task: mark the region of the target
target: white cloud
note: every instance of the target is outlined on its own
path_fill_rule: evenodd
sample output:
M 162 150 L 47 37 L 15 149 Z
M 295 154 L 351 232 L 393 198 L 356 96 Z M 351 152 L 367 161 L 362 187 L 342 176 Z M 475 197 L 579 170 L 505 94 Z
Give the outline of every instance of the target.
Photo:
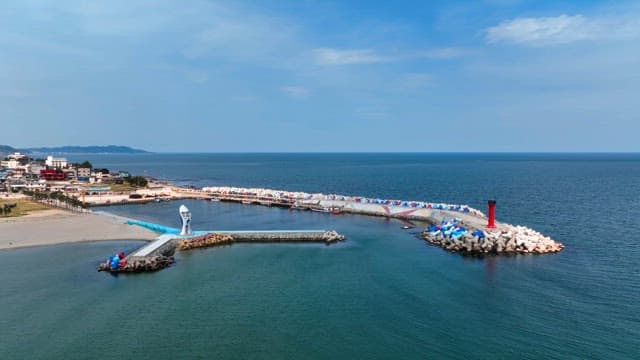
M 351 49 L 319 48 L 313 50 L 316 65 L 327 66 L 366 64 L 401 61 L 415 59 L 449 59 L 459 57 L 466 53 L 465 49 L 455 48 L 439 48 L 420 51 L 402 52 L 387 54 L 383 54 L 371 49 Z
M 313 51 L 315 56 L 316 63 L 319 65 L 347 65 L 356 64 L 377 63 L 391 60 L 391 59 L 377 54 L 374 50 L 368 49 L 341 50 L 330 48 L 318 48 Z
M 306 98 L 310 95 L 310 91 L 306 88 L 298 86 L 285 86 L 281 88 L 282 93 L 283 92 L 288 96 L 298 99 L 302 99 Z
M 297 28 L 283 21 L 264 16 L 232 13 L 225 16 L 217 14 L 209 19 L 205 29 L 197 33 L 183 52 L 184 56 L 190 59 L 212 57 L 210 56 L 233 58 L 237 60 L 244 60 L 252 62 L 269 62 L 281 65 L 283 57 L 289 56 L 300 47 L 296 36 Z
M 640 21 L 634 18 L 616 17 L 607 17 L 591 18 L 580 15 L 563 15 L 554 17 L 520 18 L 505 21 L 486 30 L 486 40 L 490 43 L 507 43 L 537 45 L 545 45 L 569 43 L 588 40 L 618 40 L 631 39 L 640 37 Z

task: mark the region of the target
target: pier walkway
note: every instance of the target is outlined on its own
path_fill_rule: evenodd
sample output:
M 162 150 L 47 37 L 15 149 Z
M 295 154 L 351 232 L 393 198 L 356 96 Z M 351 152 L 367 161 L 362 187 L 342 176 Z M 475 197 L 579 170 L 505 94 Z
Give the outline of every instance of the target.
M 157 240 L 151 242 L 142 247 L 129 255 L 129 256 L 134 257 L 144 257 L 149 256 L 153 253 L 157 251 L 166 245 L 174 239 L 175 239 L 175 235 L 169 234 L 163 234 L 158 237 Z

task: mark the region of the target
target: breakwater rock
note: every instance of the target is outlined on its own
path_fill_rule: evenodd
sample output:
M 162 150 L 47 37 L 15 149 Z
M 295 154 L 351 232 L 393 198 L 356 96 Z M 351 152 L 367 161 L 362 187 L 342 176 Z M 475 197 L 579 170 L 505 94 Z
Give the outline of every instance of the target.
M 105 271 L 123 273 L 128 273 L 149 272 L 163 269 L 175 262 L 174 256 L 169 256 L 157 255 L 158 256 L 134 257 L 128 257 L 125 261 L 121 262 L 117 268 L 113 267 L 109 262 L 100 263 L 98 267 L 97 271 Z
M 322 240 L 323 240 L 327 243 L 332 243 L 337 241 L 341 241 L 345 240 L 345 236 L 341 234 L 334 230 L 330 231 L 326 231 L 322 236 Z
M 229 244 L 233 242 L 233 236 L 226 234 L 210 233 L 205 235 L 201 236 L 194 237 L 186 239 L 182 239 L 178 241 L 177 248 L 182 251 L 191 249 L 208 247 L 220 245 Z
M 344 240 L 345 236 L 333 230 L 329 231 L 266 231 L 227 233 L 210 233 L 205 235 L 177 240 L 177 248 L 180 250 L 187 250 L 206 247 L 230 244 L 235 242 L 240 243 L 298 242 L 322 242 L 329 244 Z
M 516 226 L 505 224 L 501 224 L 497 229 L 485 230 L 479 231 L 485 236 L 466 234 L 458 238 L 450 237 L 440 233 L 434 235 L 426 231 L 422 234 L 423 238 L 432 244 L 440 246 L 449 251 L 473 254 L 491 254 L 522 253 L 538 254 L 553 253 L 561 251 L 564 247 L 564 245 L 532 229 L 522 226 Z

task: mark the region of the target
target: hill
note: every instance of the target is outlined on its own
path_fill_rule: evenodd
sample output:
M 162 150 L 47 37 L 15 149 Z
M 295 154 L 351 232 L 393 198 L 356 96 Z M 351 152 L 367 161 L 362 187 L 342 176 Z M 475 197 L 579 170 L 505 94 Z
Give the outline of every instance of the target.
M 0 153 L 5 155 L 17 151 L 29 154 L 135 154 L 150 153 L 147 151 L 126 146 L 106 145 L 108 146 L 72 146 L 50 147 L 37 147 L 17 149 L 6 145 L 0 145 Z
M 50 147 L 40 147 L 21 149 L 28 153 L 40 153 L 63 154 L 135 154 L 148 153 L 148 151 L 133 148 L 126 146 L 106 145 L 108 146 L 72 146 Z
M 6 145 L 0 145 L 0 159 L 5 157 L 7 155 L 13 153 L 17 151 L 16 149 L 10 146 Z

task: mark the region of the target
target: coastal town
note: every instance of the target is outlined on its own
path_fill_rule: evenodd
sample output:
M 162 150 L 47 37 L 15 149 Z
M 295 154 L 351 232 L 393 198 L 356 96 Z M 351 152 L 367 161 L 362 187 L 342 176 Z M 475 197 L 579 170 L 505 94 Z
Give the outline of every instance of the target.
M 89 161 L 78 163 L 70 162 L 66 158 L 48 155 L 44 158 L 35 158 L 19 152 L 15 152 L 6 156 L 0 163 L 0 200 L 12 198 L 24 198 L 28 197 L 50 205 L 78 210 L 92 206 L 132 203 L 142 203 L 154 201 L 165 201 L 169 199 L 203 197 L 200 193 L 173 186 L 165 182 L 157 181 L 150 177 L 137 176 L 131 175 L 128 171 L 94 167 Z M 13 203 L 0 203 L 3 212 L 11 213 Z

